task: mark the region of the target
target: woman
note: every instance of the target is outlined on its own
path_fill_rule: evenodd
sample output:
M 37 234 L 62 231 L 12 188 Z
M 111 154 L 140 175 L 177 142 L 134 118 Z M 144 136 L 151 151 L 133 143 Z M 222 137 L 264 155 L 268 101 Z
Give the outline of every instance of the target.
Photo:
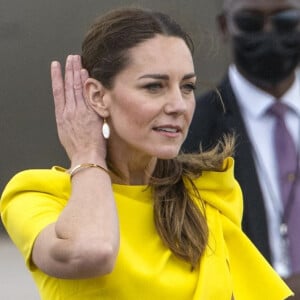
M 192 58 L 192 42 L 180 26 L 164 14 L 136 9 L 124 9 L 108 13 L 92 25 L 82 45 L 82 70 L 80 56 L 68 56 L 63 80 L 59 62 L 53 62 L 51 68 L 56 118 L 60 140 L 70 159 L 71 165 L 68 171 L 55 166 L 52 170 L 29 170 L 16 175 L 6 187 L 1 200 L 1 216 L 9 234 L 22 253 L 43 299 L 257 299 L 284 299 L 292 294 L 243 234 L 240 228 L 242 208 L 241 192 L 233 177 L 233 160 L 229 156 L 232 148 L 230 139 L 226 139 L 223 146 L 199 155 L 177 155 L 186 136 L 195 106 L 194 91 L 196 79 Z

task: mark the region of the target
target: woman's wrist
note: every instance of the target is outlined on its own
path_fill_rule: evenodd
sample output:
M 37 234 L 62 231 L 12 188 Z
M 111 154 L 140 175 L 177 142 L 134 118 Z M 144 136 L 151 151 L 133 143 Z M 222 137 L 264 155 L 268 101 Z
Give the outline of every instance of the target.
M 66 172 L 69 174 L 70 174 L 71 180 L 75 174 L 76 175 L 79 172 L 86 169 L 91 168 L 96 168 L 110 175 L 110 173 L 108 169 L 97 164 L 91 163 L 81 163 L 83 164 L 79 164 L 72 168 L 67 170 Z
M 106 169 L 107 169 L 107 166 L 105 158 L 101 152 L 102 151 L 85 151 L 87 152 L 83 152 L 75 154 L 72 156 L 70 169 L 74 169 L 77 166 L 83 164 L 91 164 L 98 165 Z

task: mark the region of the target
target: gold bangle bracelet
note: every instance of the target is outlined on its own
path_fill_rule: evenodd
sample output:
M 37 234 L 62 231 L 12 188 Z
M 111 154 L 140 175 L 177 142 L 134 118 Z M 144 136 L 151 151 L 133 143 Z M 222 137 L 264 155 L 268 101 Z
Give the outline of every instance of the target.
M 67 173 L 70 174 L 71 180 L 73 176 L 82 170 L 88 168 L 97 168 L 104 171 L 109 175 L 110 175 L 110 171 L 105 168 L 99 165 L 92 163 L 85 163 L 77 165 L 74 168 L 66 170 Z

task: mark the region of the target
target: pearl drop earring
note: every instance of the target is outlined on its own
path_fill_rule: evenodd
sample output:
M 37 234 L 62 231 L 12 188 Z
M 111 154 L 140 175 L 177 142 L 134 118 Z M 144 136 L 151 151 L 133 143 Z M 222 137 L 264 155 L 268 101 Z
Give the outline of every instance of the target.
M 108 139 L 110 136 L 110 128 L 106 121 L 106 120 L 104 117 L 102 128 L 102 134 L 105 139 Z

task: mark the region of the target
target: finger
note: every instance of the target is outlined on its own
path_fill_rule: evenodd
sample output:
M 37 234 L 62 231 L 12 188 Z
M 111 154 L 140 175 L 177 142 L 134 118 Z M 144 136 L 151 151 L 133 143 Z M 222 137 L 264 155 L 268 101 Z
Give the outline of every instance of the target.
M 82 68 L 81 71 L 80 76 L 81 74 L 81 79 L 83 87 L 86 81 L 89 77 L 88 71 L 86 69 Z
M 75 100 L 77 105 L 80 104 L 84 103 L 83 92 L 83 88 L 81 78 L 81 59 L 79 55 L 75 55 L 74 57 L 73 55 L 73 69 L 74 83 L 74 87 L 73 85 L 74 90 Z
M 56 118 L 57 118 L 62 115 L 65 105 L 65 104 L 64 83 L 62 75 L 61 64 L 57 61 L 53 61 L 51 64 L 51 74 L 52 90 L 54 101 Z
M 89 77 L 88 71 L 85 69 L 81 69 L 80 76 L 81 74 L 81 81 L 83 89 L 83 95 L 85 104 L 89 107 L 87 99 L 87 94 L 85 88 L 85 83 L 86 81 Z
M 66 108 L 70 109 L 71 110 L 75 108 L 75 99 L 74 90 L 73 86 L 74 86 L 73 66 L 73 56 L 71 55 L 70 54 L 67 58 L 65 68 L 65 96 Z

